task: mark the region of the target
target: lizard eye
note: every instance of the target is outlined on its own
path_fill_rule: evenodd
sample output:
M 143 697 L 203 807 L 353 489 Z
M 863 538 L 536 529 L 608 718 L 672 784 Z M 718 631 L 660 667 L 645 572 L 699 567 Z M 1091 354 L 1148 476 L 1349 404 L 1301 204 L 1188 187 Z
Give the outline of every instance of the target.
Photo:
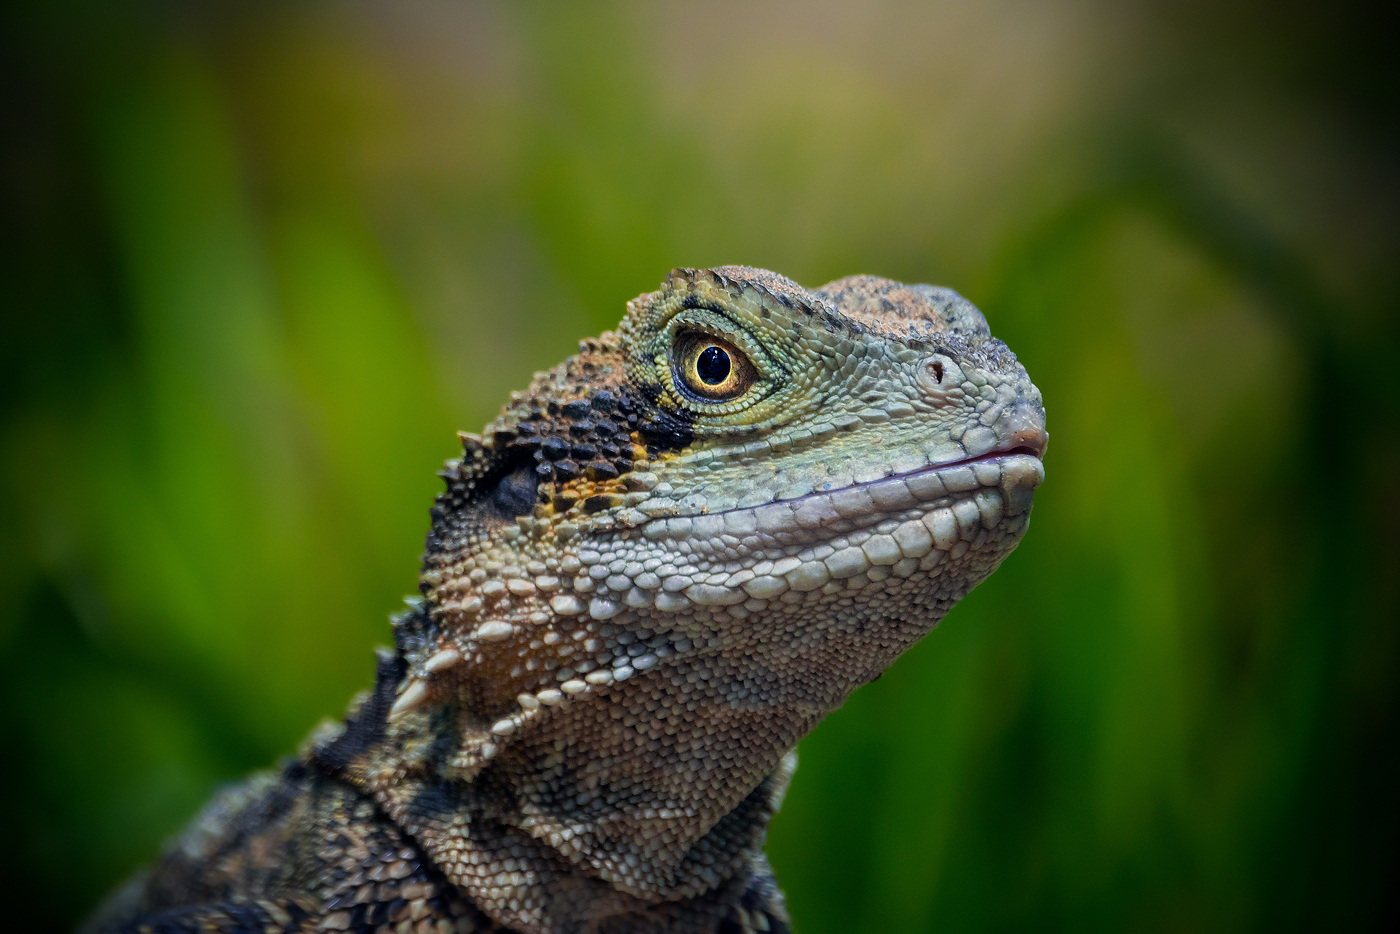
M 757 380 L 757 371 L 747 356 L 727 341 L 702 332 L 689 331 L 680 333 L 676 341 L 672 361 L 672 370 L 679 388 L 686 394 L 707 402 L 726 402 L 737 398 L 749 390 Z

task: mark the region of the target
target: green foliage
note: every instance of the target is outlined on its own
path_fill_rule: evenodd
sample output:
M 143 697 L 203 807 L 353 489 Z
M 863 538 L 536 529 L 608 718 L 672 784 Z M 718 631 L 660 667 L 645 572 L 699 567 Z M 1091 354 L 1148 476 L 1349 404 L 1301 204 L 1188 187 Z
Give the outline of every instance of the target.
M 811 287 L 856 271 L 953 286 L 979 304 L 1045 393 L 1052 441 L 1031 532 L 1022 547 L 932 635 L 801 744 L 801 768 L 768 845 L 800 931 L 1368 929 L 1393 911 L 1397 821 L 1397 418 L 1394 109 L 1370 50 L 1387 32 L 1358 13 L 1308 14 L 1236 5 L 1118 10 L 1061 4 L 684 8 L 678 5 L 216 5 L 7 12 L 4 315 L 0 365 L 0 650 L 5 654 L 11 884 L 26 890 L 14 926 L 66 926 L 154 851 L 219 783 L 271 763 L 372 679 L 371 645 L 390 639 L 385 615 L 411 590 L 438 464 L 536 370 L 555 363 L 676 265 L 743 263 L 776 269 Z

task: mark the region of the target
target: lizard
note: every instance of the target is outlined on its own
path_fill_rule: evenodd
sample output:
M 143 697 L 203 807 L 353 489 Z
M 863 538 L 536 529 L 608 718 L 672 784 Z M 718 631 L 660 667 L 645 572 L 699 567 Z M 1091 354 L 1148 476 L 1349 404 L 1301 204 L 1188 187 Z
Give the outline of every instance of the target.
M 89 932 L 298 931 L 453 932 L 784 932 L 791 924 L 762 845 L 796 766 L 794 745 L 859 686 L 876 678 L 1004 560 L 1025 533 L 1048 438 L 1041 392 L 973 304 L 949 289 L 856 275 L 810 291 L 771 271 L 734 266 L 673 270 L 658 289 L 629 302 L 623 321 L 515 394 L 481 434 L 460 433 L 462 452 L 439 471 L 446 484 L 433 505 L 417 595 L 393 618 L 395 649 L 379 649 L 375 686 L 355 698 L 342 722 L 321 724 L 289 763 L 222 791 L 153 864 L 109 897 L 84 927 Z

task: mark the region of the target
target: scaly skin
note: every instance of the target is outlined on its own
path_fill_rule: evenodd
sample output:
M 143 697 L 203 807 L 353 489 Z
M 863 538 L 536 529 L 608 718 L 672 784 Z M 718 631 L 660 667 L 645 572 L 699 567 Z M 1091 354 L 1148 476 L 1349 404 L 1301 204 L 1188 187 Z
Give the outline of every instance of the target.
M 151 871 L 116 894 L 91 930 L 315 930 L 589 932 L 786 931 L 786 912 L 760 847 L 795 766 L 794 745 L 858 686 L 876 677 L 1004 560 L 1025 531 L 1047 437 L 1039 391 L 975 308 L 950 291 L 856 276 L 810 292 L 769 271 L 726 267 L 674 271 L 660 289 L 630 302 L 623 323 L 516 395 L 482 436 L 463 435 L 464 456 L 447 464 L 424 556 L 420 598 L 395 621 L 397 651 L 381 658 L 376 688 L 359 699 L 343 724 L 321 728 L 280 776 L 257 778 L 217 799 Z

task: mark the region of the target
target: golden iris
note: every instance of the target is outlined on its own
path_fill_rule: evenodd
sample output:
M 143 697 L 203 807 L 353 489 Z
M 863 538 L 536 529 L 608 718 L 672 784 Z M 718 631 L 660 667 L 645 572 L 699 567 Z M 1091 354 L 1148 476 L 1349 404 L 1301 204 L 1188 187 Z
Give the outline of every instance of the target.
M 751 388 L 757 377 L 757 372 L 747 356 L 727 341 L 702 332 L 686 332 L 679 336 L 673 358 L 673 370 L 681 387 L 690 394 L 704 401 L 725 402 L 738 398 Z

